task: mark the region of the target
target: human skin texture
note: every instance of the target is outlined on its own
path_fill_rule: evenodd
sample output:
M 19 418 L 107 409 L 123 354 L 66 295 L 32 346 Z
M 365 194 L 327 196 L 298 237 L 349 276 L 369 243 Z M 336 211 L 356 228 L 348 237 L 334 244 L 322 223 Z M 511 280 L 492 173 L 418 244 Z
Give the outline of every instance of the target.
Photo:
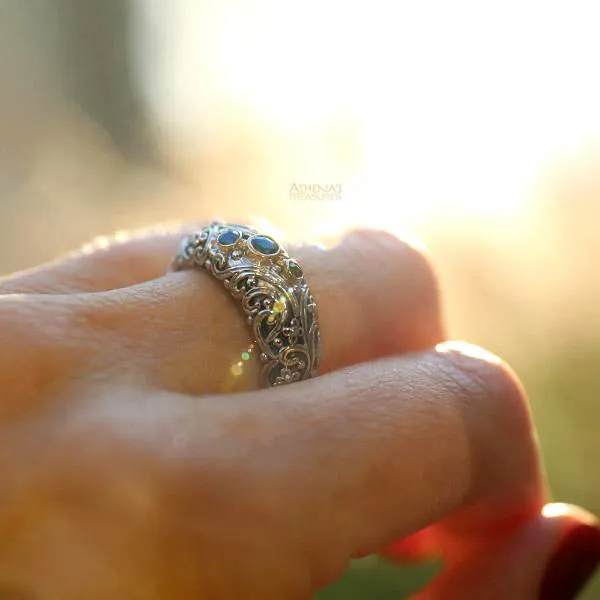
M 385 232 L 355 230 L 327 250 L 306 245 L 289 252 L 300 261 L 319 307 L 322 336 L 322 367 L 317 378 L 267 390 L 257 389 L 257 367 L 252 363 L 231 386 L 230 366 L 248 345 L 248 331 L 238 305 L 207 272 L 166 273 L 181 234 L 157 230 L 99 241 L 65 258 L 0 280 L 0 597 L 4 600 L 305 599 L 341 575 L 351 558 L 378 552 L 396 560 L 442 557 L 445 570 L 416 597 L 422 600 L 572 598 L 600 557 L 600 536 L 594 517 L 570 505 L 550 505 L 526 395 L 515 375 L 502 360 L 475 346 L 446 341 L 438 282 L 429 261 L 417 249 Z

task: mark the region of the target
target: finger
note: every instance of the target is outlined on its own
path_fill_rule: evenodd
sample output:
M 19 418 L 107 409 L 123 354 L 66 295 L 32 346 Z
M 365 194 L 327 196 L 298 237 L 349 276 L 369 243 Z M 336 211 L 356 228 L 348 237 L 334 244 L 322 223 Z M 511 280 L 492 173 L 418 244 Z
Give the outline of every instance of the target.
M 545 496 L 534 434 L 524 393 L 511 371 L 500 362 L 470 348 L 460 351 L 442 346 L 437 350 L 377 361 L 338 371 L 321 378 L 284 387 L 252 404 L 250 409 L 270 416 L 259 424 L 266 455 L 255 458 L 268 461 L 267 453 L 272 453 L 286 466 L 285 485 L 316 499 L 317 527 L 340 532 L 354 553 L 361 555 L 379 550 L 393 541 L 452 515 L 459 515 L 453 538 L 473 541 L 515 525 L 539 511 Z
M 436 279 L 427 259 L 417 250 L 390 234 L 372 231 L 349 233 L 335 248 L 324 250 L 314 246 L 298 248 L 293 255 L 299 258 L 318 306 L 322 345 L 322 372 L 377 357 L 429 347 L 441 340 L 443 336 Z M 205 271 L 187 271 L 174 273 L 141 285 L 103 294 L 84 303 L 96 330 L 119 331 L 124 345 L 136 344 L 136 354 L 127 358 L 142 368 L 152 385 L 173 391 L 196 393 L 220 392 L 258 386 L 260 362 L 257 357 L 248 362 L 242 377 L 230 371 L 251 342 L 249 329 L 238 302 L 233 300 L 218 281 Z
M 324 583 L 341 574 L 349 558 L 376 552 L 396 540 L 440 521 L 455 522 L 455 528 L 448 527 L 448 541 L 456 564 L 484 542 L 517 530 L 539 513 L 546 499 L 536 442 L 525 395 L 511 371 L 497 359 L 471 347 L 441 346 L 436 349 L 385 358 L 347 367 L 313 379 L 278 388 L 214 397 L 154 392 L 151 402 L 140 402 L 117 392 L 121 386 L 110 378 L 108 383 L 115 391 L 105 402 L 87 402 L 93 413 L 93 428 L 105 417 L 123 423 L 123 435 L 160 454 L 171 477 L 170 499 L 173 510 L 191 516 L 195 507 L 208 505 L 227 515 L 227 529 L 214 544 L 224 541 L 241 562 L 250 540 L 255 540 L 263 523 L 285 532 L 288 540 L 276 554 L 295 552 L 311 569 L 310 581 Z
M 454 562 L 449 558 L 449 567 L 422 592 L 414 596 L 414 600 L 477 600 L 484 598 L 491 600 L 529 600 L 537 597 L 543 600 L 570 600 L 576 598 L 598 565 L 600 558 L 600 530 L 596 518 L 579 508 L 565 505 L 550 504 L 520 527 L 506 535 L 480 544 L 458 562 Z
M 120 232 L 112 236 L 101 236 L 77 251 L 40 266 L 21 272 L 0 279 L 0 294 L 18 293 L 65 294 L 104 291 L 130 286 L 162 276 L 166 272 L 175 253 L 179 240 L 190 227 L 171 227 L 164 226 L 146 230 L 127 232 Z
M 316 247 L 303 247 L 294 252 L 302 261 L 320 307 L 322 328 L 331 349 L 326 355 L 337 358 L 337 362 L 325 359 L 324 370 L 370 357 L 417 349 L 435 344 L 444 337 L 440 312 L 436 277 L 426 257 L 416 248 L 388 233 L 376 231 L 353 231 L 332 251 L 324 252 Z M 34 293 L 67 294 L 113 290 L 156 279 L 164 274 L 182 235 L 182 229 L 164 228 L 121 234 L 109 238 L 99 238 L 81 251 L 43 266 L 0 280 L 0 293 Z M 174 286 L 174 295 L 168 286 L 162 287 L 167 303 L 177 296 L 172 308 L 185 312 L 194 304 L 205 313 L 188 315 L 198 324 L 198 317 L 213 322 L 215 312 L 235 320 L 228 298 L 217 299 L 215 282 L 207 284 L 207 274 L 187 275 L 189 286 Z M 209 349 L 214 359 L 206 364 L 227 390 L 247 386 L 231 377 L 229 369 L 239 361 L 240 352 L 246 349 L 248 342 L 245 328 L 223 326 L 213 340 L 218 347 Z M 155 319 L 140 307 L 143 318 Z M 169 336 L 179 345 L 181 335 Z M 145 293 L 134 294 L 130 295 L 141 298 Z M 205 288 L 211 301 L 206 301 Z M 362 339 L 356 334 L 364 331 Z
M 460 351 L 442 346 L 435 350 L 382 359 L 345 368 L 314 379 L 270 390 L 229 395 L 219 399 L 177 395 L 161 408 L 154 404 L 149 412 L 160 412 L 161 439 L 186 441 L 177 447 L 177 460 L 193 469 L 199 459 L 220 473 L 228 471 L 227 461 L 210 458 L 224 448 L 235 465 L 235 494 L 217 500 L 227 504 L 227 514 L 248 514 L 242 510 L 252 506 L 258 510 L 257 518 L 277 523 L 293 538 L 289 545 L 304 551 L 314 566 L 313 581 L 326 582 L 341 573 L 350 557 L 374 553 L 396 540 L 436 522 L 456 520 L 452 538 L 448 528 L 448 544 L 453 546 L 453 559 L 458 561 L 480 543 L 515 530 L 541 511 L 545 496 L 537 448 L 525 395 L 511 371 L 497 360 L 467 347 Z M 130 435 L 142 440 L 149 416 L 141 415 L 138 428 L 136 418 Z M 235 519 L 230 526 L 244 538 L 250 525 Z M 185 477 L 188 495 L 194 494 L 193 477 Z

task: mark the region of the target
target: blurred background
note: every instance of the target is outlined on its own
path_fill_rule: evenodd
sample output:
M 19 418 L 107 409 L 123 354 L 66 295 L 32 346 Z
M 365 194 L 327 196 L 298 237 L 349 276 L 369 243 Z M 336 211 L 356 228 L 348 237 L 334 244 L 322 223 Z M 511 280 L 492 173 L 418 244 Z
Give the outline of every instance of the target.
M 332 0 L 291 2 L 224 0 L 1 0 L 0 5 L 0 273 L 34 265 L 87 242 L 93 236 L 156 223 L 212 217 L 241 220 L 265 218 L 295 238 L 314 239 L 360 223 L 418 235 L 427 245 L 442 279 L 451 336 L 476 342 L 505 357 L 516 368 L 529 391 L 555 498 L 576 502 L 600 513 L 600 404 L 600 84 L 596 74 L 600 51 L 597 27 L 600 11 L 596 2 L 525 0 L 481 3 L 476 0 L 348 3 Z M 319 595 L 320 600 L 401 598 L 424 581 L 432 568 L 401 569 L 370 559 L 356 562 L 342 580 Z M 314 185 L 335 186 L 336 193 L 289 193 Z M 600 598 L 600 581 L 584 597 Z

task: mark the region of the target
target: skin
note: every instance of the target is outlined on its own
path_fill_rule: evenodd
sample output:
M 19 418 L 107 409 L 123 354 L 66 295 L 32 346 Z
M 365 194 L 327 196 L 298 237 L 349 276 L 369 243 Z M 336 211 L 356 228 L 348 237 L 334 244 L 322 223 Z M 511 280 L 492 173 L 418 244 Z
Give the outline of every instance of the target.
M 341 574 L 351 558 L 381 551 L 398 559 L 442 556 L 447 568 L 418 598 L 422 600 L 536 599 L 548 561 L 571 531 L 583 523 L 597 526 L 592 516 L 573 506 L 546 506 L 547 492 L 526 396 L 513 372 L 500 359 L 465 343 L 446 343 L 436 277 L 424 255 L 392 235 L 363 231 L 350 233 L 329 251 L 307 246 L 290 252 L 300 260 L 319 306 L 323 345 L 323 365 L 318 378 L 271 390 L 256 390 L 257 372 L 251 368 L 232 384 L 228 369 L 248 343 L 248 330 L 236 304 L 206 272 L 165 273 L 181 234 L 156 231 L 94 243 L 82 252 L 0 281 L 0 597 L 7 600 L 199 599 L 305 599 Z

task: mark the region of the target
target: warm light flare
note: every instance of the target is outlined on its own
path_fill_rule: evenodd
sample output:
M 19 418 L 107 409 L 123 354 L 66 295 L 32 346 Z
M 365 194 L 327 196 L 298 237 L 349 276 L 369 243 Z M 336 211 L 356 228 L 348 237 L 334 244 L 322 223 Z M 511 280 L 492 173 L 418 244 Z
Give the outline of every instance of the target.
M 561 517 L 567 515 L 571 512 L 569 505 L 564 503 L 552 503 L 550 504 L 546 504 L 542 509 L 542 515 L 547 518 L 554 518 Z
M 543 167 L 558 154 L 600 132 L 600 87 L 594 75 L 600 42 L 594 27 L 600 17 L 600 5 L 594 2 L 566 3 L 510 0 L 493 6 L 473 0 L 357 4 L 311 0 L 298 4 L 264 0 L 252 3 L 180 0 L 172 3 L 141 4 L 141 9 L 169 52 L 146 69 L 150 98 L 159 116 L 173 127 L 181 138 L 215 144 L 240 119 L 260 124 L 261 147 L 274 180 L 313 174 L 311 180 L 343 180 L 345 201 L 334 211 L 344 223 L 413 223 L 469 217 L 492 219 L 519 216 Z M 345 156 L 343 150 L 349 144 L 343 135 L 350 135 L 358 149 Z M 277 136 L 292 140 L 284 154 Z

